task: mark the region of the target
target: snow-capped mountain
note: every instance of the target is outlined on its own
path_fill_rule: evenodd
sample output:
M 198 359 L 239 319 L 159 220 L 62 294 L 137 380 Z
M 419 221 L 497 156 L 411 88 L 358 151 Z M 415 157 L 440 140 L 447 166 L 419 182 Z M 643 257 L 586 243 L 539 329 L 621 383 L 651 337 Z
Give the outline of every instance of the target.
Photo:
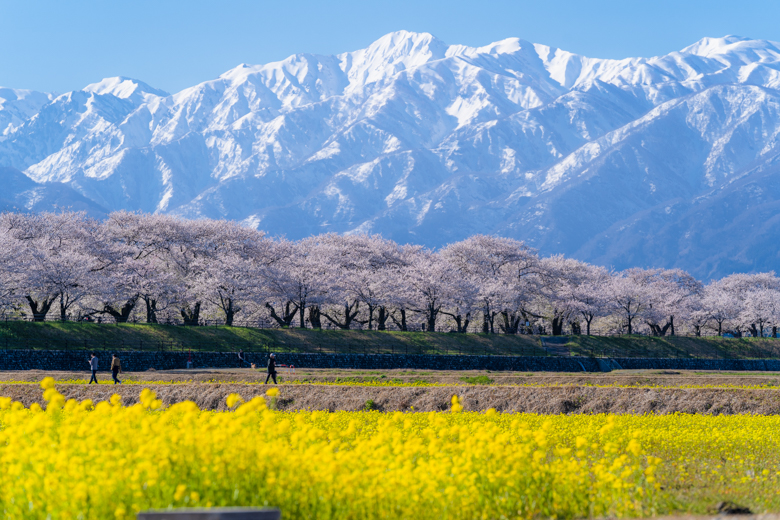
M 439 246 L 475 233 L 492 233 L 523 239 L 546 254 L 559 253 L 618 268 L 633 266 L 679 266 L 705 279 L 738 271 L 780 269 L 780 146 L 780 43 L 736 37 L 708 38 L 666 56 L 617 60 L 594 59 L 513 38 L 478 48 L 446 44 L 429 34 L 398 32 L 382 37 L 367 48 L 334 56 L 300 54 L 268 65 L 241 65 L 214 79 L 171 95 L 129 78 L 111 78 L 59 96 L 0 88 L 0 206 L 41 210 L 56 205 L 84 209 L 98 215 L 118 209 L 235 219 L 290 239 L 327 231 L 380 233 L 397 241 Z

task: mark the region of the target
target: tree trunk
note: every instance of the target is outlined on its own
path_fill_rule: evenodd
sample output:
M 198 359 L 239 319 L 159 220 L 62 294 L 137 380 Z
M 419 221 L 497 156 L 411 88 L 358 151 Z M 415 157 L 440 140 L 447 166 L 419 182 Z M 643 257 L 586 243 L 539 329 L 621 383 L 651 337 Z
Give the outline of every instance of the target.
M 657 326 L 654 324 L 650 322 L 646 322 L 650 329 L 653 336 L 657 336 L 659 335 Z
M 671 325 L 671 323 L 666 324 L 662 327 L 656 323 L 646 322 L 650 328 L 652 332 L 653 336 L 661 337 L 665 336 Z
M 490 332 L 492 328 L 490 324 L 491 319 L 490 318 L 491 312 L 489 304 L 486 304 L 484 308 L 483 313 L 482 333 L 486 334 Z
M 298 311 L 298 307 L 291 301 L 286 302 L 282 316 L 279 316 L 271 304 L 266 302 L 265 306 L 270 312 L 272 318 L 283 328 L 289 328 Z M 291 310 L 291 306 L 295 307 Z
M 60 293 L 60 321 L 62 322 L 66 322 L 67 320 L 67 305 L 65 301 L 65 297 L 64 293 Z
M 401 331 L 408 331 L 408 327 L 406 314 L 406 310 L 403 308 L 398 309 L 400 316 L 400 320 L 397 320 L 394 313 L 390 313 L 390 317 L 399 329 Z
M 672 314 L 669 319 L 670 331 L 670 336 L 675 336 L 674 320 L 674 316 Z
M 44 322 L 49 311 L 57 296 L 53 296 L 53 297 L 49 299 L 45 299 L 39 302 L 35 301 L 28 295 L 26 298 L 30 307 L 31 311 L 33 315 L 33 321 L 38 322 Z
M 503 311 L 499 314 L 503 320 L 503 324 L 499 324 L 499 328 L 506 334 L 517 334 L 520 321 L 523 317 L 507 311 Z
M 572 321 L 570 324 L 573 336 L 574 335 L 581 335 L 581 327 L 578 321 Z
M 226 298 L 226 308 L 224 309 L 225 315 L 225 326 L 232 326 L 233 324 L 235 313 L 239 310 L 236 308 L 234 308 L 234 303 L 232 298 Z
M 368 322 L 368 330 L 373 330 L 374 312 L 374 308 L 376 308 L 372 305 L 368 304 L 368 315 L 369 313 Z
M 455 321 L 456 325 L 456 333 L 466 333 L 470 322 L 470 313 L 467 313 L 464 317 L 462 314 L 458 314 L 450 313 L 442 311 L 442 314 L 449 316 Z
M 201 302 L 196 302 L 194 306 L 192 307 L 188 304 L 181 308 L 180 311 L 185 326 L 199 326 L 199 317 L 201 306 Z
M 343 320 L 339 320 L 337 316 L 335 318 L 324 312 L 321 314 L 324 316 L 332 323 L 342 330 L 349 330 L 353 321 L 359 312 L 359 302 L 355 300 L 352 304 L 346 303 L 343 306 L 344 311 Z
M 551 321 L 552 331 L 552 336 L 558 336 L 562 335 L 563 325 L 564 325 L 564 321 L 562 317 L 556 314 Z
M 311 324 L 313 329 L 322 329 L 321 320 L 321 312 L 318 305 L 314 305 L 309 307 L 309 320 Z
M 144 299 L 146 306 L 146 323 L 152 323 L 156 324 L 158 322 L 156 314 L 157 306 L 157 302 L 155 299 L 144 297 Z
M 219 305 L 225 314 L 225 326 L 233 326 L 235 316 L 242 308 L 235 304 L 235 303 L 231 296 L 223 295 L 223 291 L 227 294 L 233 295 L 235 292 L 222 288 L 219 293 L 220 303 Z
M 136 305 L 139 295 L 136 295 L 126 301 L 119 310 L 108 304 L 104 306 L 103 312 L 108 314 L 114 318 L 117 323 L 125 323 L 128 321 L 129 317 Z M 149 323 L 149 317 L 147 311 L 147 320 Z
M 772 326 L 772 338 L 777 338 L 777 326 Z
M 751 324 L 750 329 L 749 329 L 752 336 L 753 337 L 758 337 L 758 331 L 755 324 Z
M 628 335 L 631 335 L 633 331 L 632 324 L 633 319 L 632 315 L 627 317 Z
M 431 332 L 435 332 L 436 328 L 436 320 L 439 310 L 434 304 L 429 304 L 427 309 L 427 313 L 426 319 L 427 325 L 426 329 Z
M 382 331 L 386 331 L 386 322 L 388 318 L 388 314 L 386 309 L 383 305 L 378 308 L 377 323 L 377 330 Z

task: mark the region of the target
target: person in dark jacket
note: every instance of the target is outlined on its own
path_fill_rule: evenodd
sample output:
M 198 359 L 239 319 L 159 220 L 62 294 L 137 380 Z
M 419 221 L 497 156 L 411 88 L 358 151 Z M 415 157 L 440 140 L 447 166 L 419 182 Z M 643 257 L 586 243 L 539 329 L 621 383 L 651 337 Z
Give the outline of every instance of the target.
M 112 360 L 111 367 L 114 384 L 121 384 L 122 382 L 118 379 L 118 375 L 121 371 L 121 361 L 116 355 L 112 355 Z
M 265 384 L 267 384 L 270 378 L 274 378 L 273 379 L 274 384 L 278 384 L 277 382 L 276 375 L 275 354 L 271 353 L 269 357 L 268 366 L 268 375 Z
M 250 365 L 246 358 L 246 354 L 244 353 L 242 349 L 240 349 L 238 353 L 239 365 L 239 367 L 243 367 L 245 365 Z

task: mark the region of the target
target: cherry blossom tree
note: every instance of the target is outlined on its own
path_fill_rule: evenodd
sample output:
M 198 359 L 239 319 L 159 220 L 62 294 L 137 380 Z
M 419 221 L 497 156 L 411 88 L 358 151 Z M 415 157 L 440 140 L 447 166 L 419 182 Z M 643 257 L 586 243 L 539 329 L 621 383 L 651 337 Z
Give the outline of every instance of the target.
M 203 265 L 198 279 L 199 283 L 198 293 L 224 316 L 224 324 L 232 327 L 236 315 L 252 302 L 262 299 L 264 286 L 259 283 L 262 270 L 278 260 L 276 250 L 270 240 L 264 238 L 264 233 L 225 221 L 219 221 L 219 225 L 212 232 L 216 238 L 215 247 L 202 257 Z
M 12 295 L 12 273 L 11 269 L 13 257 L 12 254 L 12 245 L 13 243 L 8 235 L 0 230 L 0 312 L 5 313 L 6 309 L 10 306 L 13 300 Z
M 265 305 L 274 320 L 282 327 L 290 327 L 295 317 L 299 315 L 299 327 L 306 328 L 305 315 L 306 309 L 311 306 L 314 312 L 310 308 L 310 320 L 315 328 L 320 328 L 319 306 L 323 303 L 328 289 L 328 282 L 332 273 L 322 254 L 324 245 L 320 244 L 317 237 L 311 237 L 297 242 L 292 242 L 282 239 L 275 246 L 278 260 L 262 269 L 262 274 L 267 290 Z
M 105 224 L 108 238 L 112 243 L 118 259 L 109 271 L 109 278 L 101 291 L 99 311 L 109 314 L 119 321 L 126 321 L 140 300 L 145 304 L 146 323 L 158 323 L 160 313 L 175 305 L 183 290 L 172 256 L 183 239 L 182 230 L 187 225 L 178 219 L 163 215 L 140 214 L 121 211 L 110 214 Z
M 610 293 L 608 289 L 611 276 L 608 270 L 600 266 L 584 265 L 584 277 L 576 284 L 567 286 L 568 296 L 573 306 L 586 325 L 586 335 L 591 335 L 591 329 L 594 319 L 607 316 L 609 312 Z
M 0 216 L 0 228 L 5 235 L 4 241 L 14 251 L 8 270 L 12 293 L 27 302 L 34 321 L 44 321 L 54 304 L 58 303 L 61 320 L 66 320 L 69 310 L 93 291 L 97 282 L 97 273 L 105 268 L 105 259 L 101 254 L 101 242 L 98 238 L 99 224 L 82 213 L 64 212 L 32 214 L 5 213 Z
M 582 304 L 575 296 L 579 287 L 587 282 L 591 273 L 587 263 L 557 255 L 540 260 L 540 272 L 539 297 L 537 306 L 539 314 L 542 318 L 550 322 L 552 336 L 562 335 L 564 324 L 570 323 L 575 333 L 579 333 L 579 326 L 577 320 Z
M 538 258 L 536 251 L 526 246 L 523 242 L 511 239 L 484 235 L 474 235 L 462 241 L 448 245 L 440 253 L 461 275 L 477 288 L 478 307 L 482 314 L 482 333 L 494 332 L 494 319 L 499 312 L 508 313 L 509 302 L 515 299 L 507 290 L 507 279 L 511 280 L 513 288 L 519 288 L 514 279 L 528 276 L 534 272 L 538 264 Z
M 464 293 L 468 293 L 471 289 L 469 282 L 459 275 L 453 267 L 442 257 L 429 250 L 419 249 L 408 257 L 407 264 L 402 271 L 402 275 L 409 288 L 409 308 L 423 317 L 426 331 L 435 331 L 438 317 L 444 307 L 457 307 L 457 301 L 462 300 Z
M 734 300 L 731 305 L 739 308 L 739 313 L 732 323 L 732 332 L 739 337 L 746 331 L 754 336 L 763 335 L 763 330 L 766 325 L 773 320 L 770 291 L 780 291 L 780 282 L 773 272 L 766 273 L 744 274 L 736 274 L 725 277 L 717 282 L 718 287 L 724 293 L 723 297 Z
M 653 269 L 646 270 L 641 282 L 645 284 L 647 289 L 648 302 L 644 314 L 645 321 L 654 336 L 664 336 L 668 332 L 675 336 L 675 316 L 687 317 L 693 310 L 691 304 L 702 291 L 702 284 L 686 272 L 679 269 Z
M 609 301 L 614 312 L 621 316 L 629 335 L 633 334 L 635 329 L 635 321 L 651 306 L 652 298 L 648 286 L 648 275 L 643 269 L 633 268 L 618 273 L 612 277 L 608 286 L 609 296 Z
M 777 324 L 780 317 L 780 293 L 777 289 L 764 287 L 750 290 L 746 295 L 742 315 L 743 322 L 750 324 L 750 331 L 752 336 L 757 337 L 763 337 L 767 327 L 772 326 L 772 336 L 777 338 Z
M 360 234 L 343 236 L 334 234 L 320 236 L 320 245 L 323 258 L 332 273 L 330 278 L 326 301 L 327 310 L 322 310 L 322 315 L 339 328 L 348 329 L 355 320 L 372 329 L 376 320 L 378 330 L 385 330 L 389 316 L 388 307 L 388 294 L 396 288 L 398 270 L 403 264 L 401 248 L 395 243 L 380 237 Z
M 711 321 L 715 323 L 718 336 L 722 336 L 725 328 L 740 316 L 744 302 L 735 295 L 732 291 L 728 279 L 723 279 L 714 281 L 704 287 L 702 296 L 699 302 L 698 313 L 704 316 L 706 322 Z
M 144 315 L 149 323 L 174 318 L 192 326 L 216 318 L 229 325 L 248 316 L 269 315 L 278 326 L 322 327 L 322 320 L 338 328 L 409 329 L 411 315 L 421 318 L 427 331 L 446 326 L 465 333 L 477 318 L 482 332 L 552 332 L 591 333 L 593 324 L 619 318 L 630 335 L 639 329 L 659 336 L 676 334 L 681 327 L 698 335 L 709 326 L 721 336 L 727 330 L 737 335 L 776 336 L 780 317 L 780 282 L 774 273 L 734 274 L 705 286 L 680 269 L 631 269 L 614 274 L 603 268 L 558 255 L 542 259 L 522 242 L 479 234 L 434 252 L 415 245 L 401 245 L 378 236 L 325 234 L 295 241 L 268 238 L 261 232 L 224 220 L 189 220 L 171 216 L 116 212 L 100 223 L 78 212 L 34 214 L 0 213 L 0 307 L 42 322 L 57 308 L 60 320 L 102 313 L 121 323 Z

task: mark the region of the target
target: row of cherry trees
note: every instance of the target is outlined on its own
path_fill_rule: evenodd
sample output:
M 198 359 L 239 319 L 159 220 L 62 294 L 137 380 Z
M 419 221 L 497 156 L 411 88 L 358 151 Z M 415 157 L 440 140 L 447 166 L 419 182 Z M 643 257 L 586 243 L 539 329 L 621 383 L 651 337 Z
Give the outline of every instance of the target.
M 776 336 L 780 317 L 780 280 L 773 273 L 735 274 L 705 285 L 680 269 L 633 269 L 617 272 L 561 256 L 541 257 L 521 241 L 478 234 L 437 251 L 411 245 L 401 245 L 378 236 L 325 234 L 296 241 L 269 238 L 263 233 L 229 221 L 189 220 L 169 216 L 116 212 L 104 221 L 92 220 L 79 212 L 30 214 L 6 213 L 0 215 L 0 307 L 5 315 L 38 320 L 108 318 L 117 321 L 178 322 L 193 326 L 214 319 L 228 325 L 267 322 L 283 327 L 453 330 L 459 332 L 574 334 L 584 333 L 717 334 Z

